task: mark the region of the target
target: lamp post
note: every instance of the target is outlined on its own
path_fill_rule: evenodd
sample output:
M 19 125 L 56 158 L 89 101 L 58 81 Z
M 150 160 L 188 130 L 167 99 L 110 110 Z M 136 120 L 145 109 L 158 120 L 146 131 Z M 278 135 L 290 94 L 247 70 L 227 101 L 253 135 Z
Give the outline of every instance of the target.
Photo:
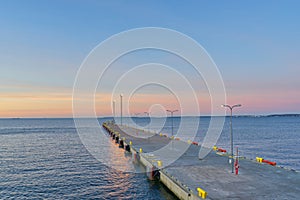
M 113 101 L 113 122 L 115 122 L 115 105 L 116 101 L 114 99 Z
M 177 110 L 166 110 L 166 111 L 171 113 L 171 117 L 172 129 L 172 134 L 171 132 L 172 136 L 172 150 L 173 148 L 173 138 L 174 140 L 173 135 L 173 113 L 179 111 Z
M 123 115 L 122 102 L 123 94 L 120 94 L 120 110 L 121 124 L 122 127 L 122 119 L 123 121 L 122 117 L 123 119 Z
M 230 110 L 230 135 L 231 151 L 231 156 L 230 160 L 232 169 L 232 173 L 234 173 L 234 169 L 233 154 L 233 136 L 232 121 L 232 114 L 233 108 L 237 107 L 241 107 L 241 104 L 237 104 L 232 106 L 224 104 L 220 106 L 223 106 L 221 107 L 229 108 Z

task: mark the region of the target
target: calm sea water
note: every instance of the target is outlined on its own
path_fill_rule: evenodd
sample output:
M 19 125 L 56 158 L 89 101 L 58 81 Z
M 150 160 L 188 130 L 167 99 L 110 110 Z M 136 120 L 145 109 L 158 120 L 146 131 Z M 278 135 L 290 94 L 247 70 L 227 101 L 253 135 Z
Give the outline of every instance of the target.
M 176 198 L 164 186 L 157 182 L 148 180 L 145 174 L 126 173 L 114 170 L 102 164 L 92 157 L 82 144 L 77 133 L 72 119 L 0 119 L 0 199 L 20 198 L 25 199 L 41 198 L 54 199 L 80 199 L 87 198 L 110 199 L 172 199 Z M 239 117 L 233 119 L 235 144 L 240 149 L 240 153 L 249 158 L 260 156 L 276 162 L 282 166 L 300 170 L 300 157 L 299 153 L 300 147 L 300 117 Z M 221 136 L 218 142 L 218 146 L 229 149 L 229 124 L 227 119 Z M 210 118 L 201 118 L 196 140 L 202 141 L 208 126 Z M 120 151 L 118 162 L 127 166 L 131 159 L 124 154 L 122 150 L 112 143 L 111 151 Z M 146 128 L 150 118 L 136 118 L 137 123 Z M 168 118 L 162 131 L 171 134 L 171 119 Z M 174 131 L 176 131 L 181 118 L 174 118 Z M 155 124 L 148 128 L 152 130 L 158 129 Z M 99 119 L 99 123 L 106 121 L 107 119 Z

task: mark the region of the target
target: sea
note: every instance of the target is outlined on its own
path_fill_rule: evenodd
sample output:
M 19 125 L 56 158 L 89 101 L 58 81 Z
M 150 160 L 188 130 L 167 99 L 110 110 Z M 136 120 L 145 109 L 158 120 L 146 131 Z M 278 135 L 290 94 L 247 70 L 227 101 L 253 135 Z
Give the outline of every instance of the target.
M 157 181 L 150 181 L 144 173 L 122 172 L 104 165 L 92 156 L 82 143 L 76 129 L 73 119 L 60 118 L 36 119 L 16 118 L 12 119 L 0 119 L 0 199 L 177 199 L 164 185 Z M 293 170 L 300 171 L 300 119 L 299 115 L 291 116 L 236 116 L 232 118 L 234 146 L 239 148 L 239 155 L 253 160 L 257 156 L 276 162 L 278 166 Z M 150 131 L 160 132 L 171 135 L 173 123 L 173 132 L 176 133 L 182 121 L 201 120 L 194 140 L 201 143 L 208 129 L 211 117 L 180 117 L 166 118 L 162 128 L 160 123 L 150 123 L 150 117 L 138 117 L 136 118 L 124 118 L 123 123 L 128 126 L 141 127 Z M 216 145 L 221 148 L 230 150 L 230 118 L 226 117 L 221 135 Z M 117 159 L 120 165 L 135 165 L 130 161 L 131 157 L 125 155 L 124 151 L 112 142 L 110 150 L 120 152 Z M 99 125 L 113 118 L 98 118 Z M 185 124 L 187 135 L 189 131 L 189 124 Z

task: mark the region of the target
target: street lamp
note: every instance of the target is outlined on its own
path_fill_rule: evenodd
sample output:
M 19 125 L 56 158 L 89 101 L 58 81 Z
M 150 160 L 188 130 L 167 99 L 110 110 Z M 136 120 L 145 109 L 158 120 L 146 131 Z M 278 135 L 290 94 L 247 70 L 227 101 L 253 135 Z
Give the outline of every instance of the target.
M 123 94 L 120 94 L 120 111 L 121 123 L 121 127 L 122 125 L 122 119 L 123 115 L 122 102 Z
M 232 169 L 232 173 L 234 173 L 234 169 L 233 154 L 233 136 L 232 121 L 232 112 L 233 108 L 237 107 L 241 107 L 241 104 L 237 104 L 232 106 L 224 104 L 220 106 L 223 106 L 221 107 L 229 108 L 230 110 L 230 133 L 231 131 L 230 135 L 231 151 L 231 158 L 230 158 Z
M 172 127 L 172 149 L 173 147 L 173 138 L 174 140 L 173 135 L 173 113 L 179 111 L 177 110 L 166 110 L 166 111 L 171 113 L 171 117 Z
M 113 122 L 115 122 L 115 105 L 116 101 L 114 99 L 113 101 Z

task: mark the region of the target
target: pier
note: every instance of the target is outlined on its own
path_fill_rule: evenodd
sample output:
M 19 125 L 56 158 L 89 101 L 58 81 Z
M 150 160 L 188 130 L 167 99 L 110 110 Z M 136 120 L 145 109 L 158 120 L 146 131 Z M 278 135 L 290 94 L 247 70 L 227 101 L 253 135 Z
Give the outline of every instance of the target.
M 179 138 L 169 137 L 163 134 L 156 134 L 125 126 L 120 127 L 116 124 L 107 121 L 103 126 L 114 141 L 121 148 L 131 153 L 133 162 L 141 162 L 145 167 L 149 179 L 157 178 L 167 187 L 180 199 L 185 199 L 189 200 L 196 199 L 299 199 L 300 195 L 300 177 L 299 172 L 294 171 L 275 166 L 273 162 L 263 162 L 262 157 L 255 160 L 244 158 L 239 159 L 239 171 L 238 175 L 231 173 L 231 166 L 228 162 L 228 154 L 223 150 L 218 151 L 216 147 L 212 150 L 208 156 L 201 160 L 197 157 L 200 147 L 197 142 L 189 141 L 183 141 Z M 177 154 L 177 147 L 187 146 L 187 150 L 174 162 L 170 163 L 172 156 Z M 167 146 L 169 144 L 170 148 L 165 148 L 164 151 L 155 151 Z M 138 137 L 133 135 L 138 133 Z

